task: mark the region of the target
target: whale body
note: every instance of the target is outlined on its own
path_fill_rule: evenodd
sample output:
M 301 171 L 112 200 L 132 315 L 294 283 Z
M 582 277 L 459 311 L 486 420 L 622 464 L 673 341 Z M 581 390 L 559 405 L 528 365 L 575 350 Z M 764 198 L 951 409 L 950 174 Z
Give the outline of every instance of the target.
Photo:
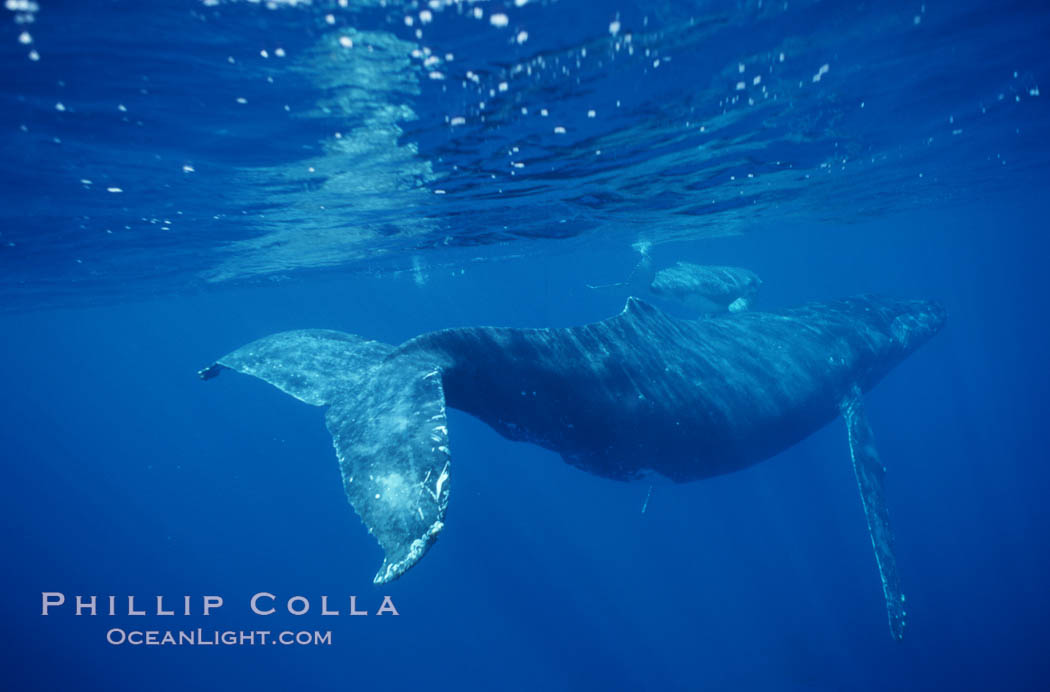
M 587 284 L 589 288 L 604 291 L 616 291 L 625 290 L 634 295 L 647 294 L 689 311 L 695 315 L 725 311 L 736 312 L 747 310 L 762 284 L 761 280 L 753 271 L 735 266 L 701 265 L 680 261 L 671 266 L 657 270 L 653 259 L 648 250 L 648 246 L 642 245 L 639 250 L 642 257 L 625 281 L 607 284 Z
M 332 435 L 348 499 L 383 549 L 386 557 L 374 581 L 381 584 L 401 576 L 424 555 L 442 529 L 449 496 L 451 464 L 445 410 L 447 405 L 474 415 L 511 440 L 528 441 L 559 453 L 567 462 L 596 475 L 628 480 L 653 471 L 680 483 L 731 472 L 778 454 L 841 415 L 846 419 L 850 448 L 894 637 L 902 637 L 905 612 L 882 489 L 883 469 L 862 408 L 861 395 L 944 325 L 945 311 L 933 302 L 862 296 L 781 311 L 725 313 L 688 320 L 672 317 L 633 297 L 619 315 L 596 323 L 566 328 L 527 329 L 488 327 L 447 329 L 418 336 L 396 347 L 336 331 L 306 329 L 267 336 L 230 353 L 198 373 L 208 380 L 227 368 L 258 377 L 307 403 L 327 407 L 326 424 Z
M 701 312 L 713 312 L 721 310 L 736 312 L 748 309 L 751 300 L 763 283 L 755 273 L 747 269 L 731 266 L 700 265 L 679 261 L 675 265 L 656 271 L 649 285 L 649 289 L 654 295 L 673 298 Z

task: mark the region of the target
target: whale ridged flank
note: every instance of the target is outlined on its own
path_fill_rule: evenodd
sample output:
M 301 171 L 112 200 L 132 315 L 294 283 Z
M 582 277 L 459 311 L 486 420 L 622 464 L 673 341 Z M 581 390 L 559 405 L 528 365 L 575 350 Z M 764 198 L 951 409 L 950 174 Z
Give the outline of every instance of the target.
M 735 312 L 687 320 L 672 317 L 633 297 L 619 315 L 596 323 L 566 328 L 532 329 L 485 327 L 450 329 L 424 334 L 395 347 L 334 331 L 306 330 L 273 334 L 234 351 L 199 373 L 208 380 L 227 368 L 258 377 L 309 404 L 328 407 L 325 420 L 332 435 L 348 499 L 385 552 L 385 560 L 374 580 L 379 584 L 399 577 L 425 554 L 442 528 L 450 490 L 450 456 L 445 406 L 457 408 L 478 417 L 508 439 L 532 442 L 559 453 L 567 462 L 594 474 L 625 480 L 654 471 L 680 483 L 739 470 L 781 452 L 842 414 L 846 420 L 850 449 L 895 638 L 902 637 L 904 610 L 882 490 L 883 472 L 861 404 L 861 395 L 943 326 L 945 311 L 935 303 L 864 296 L 775 312 Z

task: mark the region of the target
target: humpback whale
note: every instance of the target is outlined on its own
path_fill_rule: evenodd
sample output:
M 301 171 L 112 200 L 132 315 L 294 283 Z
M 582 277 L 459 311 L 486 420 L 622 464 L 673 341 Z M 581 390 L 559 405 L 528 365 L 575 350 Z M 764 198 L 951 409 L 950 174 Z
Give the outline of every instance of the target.
M 211 379 L 227 368 L 257 377 L 310 405 L 326 407 L 326 422 L 333 439 L 347 498 L 386 554 L 374 582 L 395 580 L 421 559 L 442 529 L 450 491 L 451 463 L 445 406 L 471 413 L 511 440 L 532 442 L 559 453 L 565 461 L 593 474 L 627 480 L 653 471 L 681 483 L 742 469 L 783 451 L 841 415 L 846 419 L 849 447 L 885 597 L 892 636 L 903 635 L 905 611 L 883 492 L 883 470 L 862 405 L 861 395 L 942 327 L 946 313 L 936 302 L 861 296 L 780 311 L 723 313 L 689 320 L 672 317 L 636 298 L 629 298 L 622 312 L 604 321 L 566 328 L 456 328 L 426 333 L 396 347 L 333 330 L 304 330 L 279 333 L 249 343 L 198 372 L 202 379 Z
M 752 298 L 762 285 L 761 279 L 753 272 L 747 269 L 731 266 L 699 265 L 678 260 L 675 265 L 656 270 L 651 256 L 643 245 L 641 259 L 624 282 L 596 285 L 588 284 L 589 288 L 598 290 L 625 289 L 633 294 L 648 293 L 658 298 L 669 299 L 697 314 L 724 311 L 736 312 L 748 309 Z
M 700 265 L 679 261 L 674 266 L 658 270 L 648 286 L 654 295 L 673 297 L 687 305 L 693 304 L 700 311 L 726 310 L 736 312 L 748 309 L 752 297 L 761 287 L 762 282 L 754 272 L 740 267 Z

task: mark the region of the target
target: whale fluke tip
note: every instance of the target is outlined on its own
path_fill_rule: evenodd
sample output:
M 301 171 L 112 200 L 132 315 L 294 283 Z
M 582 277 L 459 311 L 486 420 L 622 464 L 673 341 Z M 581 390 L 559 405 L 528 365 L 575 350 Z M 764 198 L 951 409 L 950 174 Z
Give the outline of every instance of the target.
M 218 376 L 225 367 L 216 362 L 196 372 L 198 376 L 201 380 L 209 380 Z

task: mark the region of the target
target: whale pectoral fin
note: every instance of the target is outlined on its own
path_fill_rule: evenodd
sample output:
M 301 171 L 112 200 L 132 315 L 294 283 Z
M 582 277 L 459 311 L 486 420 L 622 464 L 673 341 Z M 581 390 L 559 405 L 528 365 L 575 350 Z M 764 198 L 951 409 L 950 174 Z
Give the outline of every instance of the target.
M 847 426 L 851 455 L 871 539 L 882 583 L 891 632 L 896 640 L 902 639 L 905 622 L 905 598 L 902 592 L 896 566 L 893 535 L 883 495 L 883 481 L 885 470 L 878 456 L 870 427 L 864 412 L 859 388 L 855 388 L 843 402 L 842 411 Z
M 345 392 L 333 402 L 326 415 L 326 424 L 332 435 L 348 500 L 384 550 L 385 559 L 373 581 L 378 584 L 396 579 L 422 558 L 441 531 L 449 494 L 450 455 L 448 445 L 444 395 L 440 369 L 408 358 L 394 358 L 375 367 L 355 390 Z

